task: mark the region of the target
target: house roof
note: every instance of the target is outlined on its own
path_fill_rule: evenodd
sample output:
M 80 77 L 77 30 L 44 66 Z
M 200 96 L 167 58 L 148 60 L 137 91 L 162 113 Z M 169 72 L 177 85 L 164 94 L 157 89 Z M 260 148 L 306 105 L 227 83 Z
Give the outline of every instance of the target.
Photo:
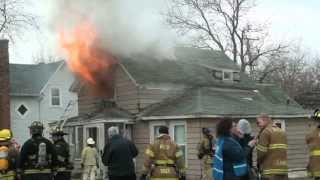
M 64 61 L 61 61 L 57 62 L 45 64 L 43 63 L 37 64 L 10 64 L 10 94 L 14 96 L 38 96 L 43 88 L 49 80 L 52 75 L 56 72 L 58 68 L 63 62 Z
M 219 116 L 223 117 L 227 116 L 231 117 L 236 116 L 255 116 L 262 112 L 277 116 L 294 116 L 301 115 L 305 116 L 309 113 L 302 109 L 301 106 L 284 94 L 280 89 L 275 86 L 262 86 L 261 84 L 257 90 L 249 90 L 231 89 L 208 87 L 203 87 L 188 89 L 181 95 L 169 98 L 160 103 L 156 104 L 145 109 L 139 116 L 143 119 L 147 119 L 151 117 L 159 117 L 157 118 L 165 117 L 192 116 L 197 117 L 214 116 Z
M 119 58 L 121 63 L 126 69 L 128 72 L 138 84 L 146 85 L 151 84 L 177 84 L 189 86 L 219 86 L 228 87 L 251 88 L 255 88 L 255 84 L 251 81 L 247 75 L 243 73 L 240 74 L 240 82 L 225 82 L 214 78 L 212 73 L 215 68 L 219 70 L 224 69 L 240 71 L 238 66 L 223 53 L 219 51 L 208 50 L 192 48 L 176 48 L 175 51 L 176 59 L 157 59 L 154 57 L 146 55 L 141 55 L 131 56 L 130 58 L 122 57 Z
M 83 114 L 76 117 L 70 118 L 65 125 L 66 126 L 67 126 L 73 123 L 86 123 L 100 119 L 101 120 L 108 121 L 127 120 L 133 120 L 134 118 L 134 116 L 130 113 L 127 111 L 122 109 L 115 106 L 113 107 L 109 107 L 105 108 L 101 111 L 91 113 L 87 114 Z

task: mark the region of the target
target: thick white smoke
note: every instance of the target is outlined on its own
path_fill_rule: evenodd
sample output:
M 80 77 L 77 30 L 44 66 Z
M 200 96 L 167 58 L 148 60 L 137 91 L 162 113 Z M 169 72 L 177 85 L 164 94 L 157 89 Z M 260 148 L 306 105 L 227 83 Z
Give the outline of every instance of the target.
M 62 28 L 71 27 L 82 21 L 90 20 L 97 28 L 99 40 L 106 47 L 114 53 L 125 55 L 129 55 L 137 53 L 152 52 L 157 57 L 173 57 L 173 49 L 175 42 L 175 37 L 172 32 L 166 27 L 164 17 L 160 14 L 165 11 L 166 5 L 166 0 L 89 0 L 56 0 L 56 7 L 54 11 L 53 22 L 58 31 Z

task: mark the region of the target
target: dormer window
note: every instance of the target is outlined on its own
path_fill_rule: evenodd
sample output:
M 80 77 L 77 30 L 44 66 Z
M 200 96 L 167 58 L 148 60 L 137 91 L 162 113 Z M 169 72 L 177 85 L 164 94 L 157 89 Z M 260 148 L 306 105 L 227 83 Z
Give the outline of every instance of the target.
M 223 71 L 223 80 L 226 81 L 232 81 L 233 79 L 233 72 L 231 71 Z

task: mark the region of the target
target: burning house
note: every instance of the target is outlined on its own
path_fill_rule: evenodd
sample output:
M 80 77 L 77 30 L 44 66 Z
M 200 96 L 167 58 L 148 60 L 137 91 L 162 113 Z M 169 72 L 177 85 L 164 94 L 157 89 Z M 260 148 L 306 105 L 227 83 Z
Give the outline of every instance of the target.
M 304 109 L 275 85 L 256 84 L 245 74 L 241 73 L 239 67 L 232 62 L 227 56 L 218 51 L 204 50 L 192 48 L 175 48 L 176 59 L 158 59 L 150 55 L 134 55 L 130 57 L 120 56 L 107 56 L 114 59 L 111 64 L 103 66 L 94 66 L 89 76 L 80 74 L 88 72 L 88 70 L 75 72 L 83 78 L 90 77 L 87 83 L 75 82 L 70 90 L 78 93 L 79 116 L 67 120 L 63 127 L 69 132 L 68 141 L 75 145 L 75 151 L 76 159 L 80 158 L 81 151 L 85 144 L 85 138 L 92 137 L 97 143 L 97 148 L 101 151 L 108 140 L 107 129 L 111 126 L 118 126 L 123 135 L 133 140 L 141 152 L 136 160 L 137 172 L 142 169 L 143 152 L 147 145 L 158 135 L 157 131 L 160 125 L 169 125 L 170 134 L 175 142 L 179 144 L 184 151 L 188 179 L 198 179 L 201 174 L 200 162 L 197 158 L 196 148 L 201 136 L 201 127 L 215 128 L 215 124 L 223 117 L 231 117 L 235 119 L 245 118 L 250 120 L 254 126 L 256 115 L 264 111 L 271 115 L 279 127 L 285 129 L 288 134 L 289 146 L 289 160 L 290 168 L 305 168 L 307 161 L 307 150 L 303 139 L 309 128 L 306 122 L 308 114 Z M 84 66 L 90 68 L 95 63 L 97 59 Z M 108 67 L 104 71 L 101 67 Z M 101 93 L 101 88 L 106 91 Z M 109 76 L 106 80 L 104 76 Z

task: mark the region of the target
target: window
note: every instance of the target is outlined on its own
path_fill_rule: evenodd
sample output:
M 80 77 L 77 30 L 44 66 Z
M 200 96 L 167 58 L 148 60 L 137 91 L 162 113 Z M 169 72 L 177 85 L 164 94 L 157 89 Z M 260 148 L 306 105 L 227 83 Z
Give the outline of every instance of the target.
M 150 125 L 150 129 L 149 127 L 150 131 L 150 143 L 153 143 L 155 139 L 159 136 L 159 130 L 160 126 L 166 125 L 165 122 L 151 122 Z
M 16 109 L 16 111 L 21 117 L 25 117 L 29 112 L 29 108 L 28 107 L 25 103 L 22 103 L 18 105 Z
M 233 78 L 232 77 L 233 73 L 230 71 L 223 71 L 223 80 L 232 80 Z
M 158 121 L 160 122 L 151 122 L 150 125 L 150 141 L 151 143 L 154 142 L 155 138 L 159 136 L 159 130 L 160 126 L 169 124 L 169 135 L 171 136 L 172 140 L 176 142 L 178 144 L 182 151 L 184 155 L 184 158 L 187 165 L 187 150 L 186 131 L 186 126 L 184 121 L 175 121 L 167 123 L 163 121 Z
M 186 139 L 185 126 L 184 124 L 180 124 L 178 125 L 174 125 L 171 127 L 173 130 L 174 137 L 173 135 L 174 140 L 179 146 L 183 153 L 185 161 L 186 163 Z
M 274 125 L 275 125 L 283 130 L 286 130 L 285 120 L 274 120 Z
M 76 138 L 77 136 L 76 143 L 76 158 L 81 158 L 81 154 L 83 147 L 83 127 L 77 127 L 76 130 Z
M 58 88 L 51 88 L 51 106 L 61 106 L 61 98 L 60 89 Z

